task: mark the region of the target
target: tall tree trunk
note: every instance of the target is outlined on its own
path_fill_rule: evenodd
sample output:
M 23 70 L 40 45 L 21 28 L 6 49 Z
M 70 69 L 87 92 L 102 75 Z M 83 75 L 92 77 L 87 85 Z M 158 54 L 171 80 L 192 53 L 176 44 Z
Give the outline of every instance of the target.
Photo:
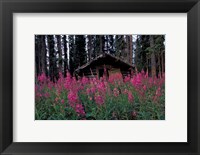
M 106 43 L 107 45 L 106 40 L 106 36 L 104 35 L 102 35 L 102 49 L 103 53 L 105 53 L 107 49 L 106 48 Z
M 60 35 L 55 36 L 57 37 L 57 43 L 59 58 L 58 58 L 59 72 L 63 73 L 62 68 L 62 36 Z
M 66 77 L 66 73 L 68 69 L 68 56 L 67 51 L 68 53 L 67 44 L 67 40 L 66 42 L 67 37 L 65 34 L 63 37 L 63 42 L 64 56 L 64 77 Z
M 38 39 L 39 41 L 37 34 L 35 37 L 35 70 L 36 78 L 39 74 L 39 48 L 38 43 L 39 45 Z
M 103 52 L 103 35 L 100 35 L 100 54 L 104 53 Z
M 158 70 L 159 68 L 158 73 L 159 77 L 161 77 L 161 62 L 160 58 L 161 60 L 161 56 L 162 55 L 158 54 Z
M 88 61 L 90 61 L 92 56 L 92 36 L 90 35 L 88 35 Z
M 156 60 L 154 48 L 154 38 L 152 34 L 150 37 L 150 46 L 152 50 L 151 53 L 151 71 L 152 77 L 156 77 Z
M 110 35 L 108 36 L 109 42 L 109 53 L 111 54 L 115 54 L 114 47 L 114 35 Z
M 132 64 L 133 62 L 133 48 L 132 35 L 130 35 L 129 38 L 129 63 Z
M 149 67 L 148 69 L 149 65 L 149 59 L 147 55 L 146 57 L 146 74 L 148 77 L 149 73 L 148 75 Z
M 130 51 L 129 46 L 129 35 L 123 35 L 124 47 L 124 49 L 122 53 L 122 59 L 127 62 L 131 61 L 130 60 L 130 55 L 129 51 L 130 53 L 129 49 Z
M 46 54 L 47 54 L 46 47 L 45 39 L 45 35 L 42 35 L 40 39 L 41 39 L 41 61 L 42 67 L 41 65 L 42 69 L 42 73 L 43 73 L 47 76 L 48 76 L 47 73 L 47 69 Z
M 69 46 L 69 65 L 70 69 L 69 67 L 70 71 L 70 73 L 72 76 L 75 69 L 75 51 L 76 53 L 75 48 L 75 40 L 74 35 L 70 35 L 68 36 Z
M 49 51 L 50 53 L 49 49 L 49 46 L 48 35 L 45 35 L 45 39 L 46 51 L 46 68 L 47 76 L 50 77 L 49 66 L 50 59 L 49 54 L 50 56 Z
M 55 82 L 55 77 L 54 79 L 55 74 L 54 76 L 55 72 L 55 67 L 54 64 L 55 66 L 54 60 L 55 62 L 55 57 L 54 52 L 55 54 L 54 45 L 54 36 L 52 35 L 48 35 L 49 50 L 49 72 L 50 80 L 54 82 Z
M 106 45 L 105 50 L 106 48 L 106 52 L 110 52 L 108 51 L 109 47 L 109 36 L 107 35 L 105 35 L 105 39 Z
M 138 42 L 139 38 L 138 35 L 136 41 L 136 46 L 134 58 L 134 62 L 136 70 L 137 70 L 137 69 L 138 65 L 137 67 L 138 63 L 138 59 L 139 49 L 139 40 Z
M 39 43 L 38 46 L 39 51 L 38 49 L 39 53 L 39 74 L 41 75 L 43 71 L 43 67 L 42 65 L 43 63 L 42 62 L 43 58 L 42 60 L 43 55 L 43 51 L 42 47 L 43 49 L 42 44 L 42 35 L 39 35 L 38 38 Z
M 87 61 L 87 55 L 85 47 L 86 44 L 85 35 L 76 35 L 76 41 L 75 39 L 76 43 L 76 56 L 75 61 L 76 59 L 75 64 L 76 62 L 75 68 L 76 66 L 75 70 L 76 69 L 80 66 L 84 65 Z
M 124 49 L 125 49 L 124 46 L 124 36 L 122 35 L 116 35 L 115 40 L 115 56 L 120 57 L 124 56 L 123 55 Z
M 161 59 L 162 71 L 162 75 L 165 71 L 164 65 L 165 67 L 164 62 L 164 52 L 161 52 Z

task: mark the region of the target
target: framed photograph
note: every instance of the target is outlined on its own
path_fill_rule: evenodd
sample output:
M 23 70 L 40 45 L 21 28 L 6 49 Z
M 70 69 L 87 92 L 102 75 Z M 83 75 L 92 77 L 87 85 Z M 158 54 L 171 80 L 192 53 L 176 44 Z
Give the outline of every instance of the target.
M 199 115 L 200 109 L 198 93 L 200 87 L 199 82 L 200 72 L 198 71 L 200 58 L 198 53 L 199 49 L 199 15 L 200 4 L 198 0 L 189 1 L 183 0 L 172 1 L 168 0 L 143 1 L 129 0 L 125 1 L 117 0 L 72 1 L 68 0 L 44 0 L 40 1 L 34 0 L 0 0 L 0 19 L 1 23 L 0 32 L 0 80 L 0 109 L 1 125 L 0 150 L 2 154 L 83 154 L 87 153 L 94 154 L 155 154 L 200 154 L 200 130 Z
M 92 35 L 35 35 L 35 120 L 165 120 L 165 35 L 120 35 L 116 34 L 110 35 Z

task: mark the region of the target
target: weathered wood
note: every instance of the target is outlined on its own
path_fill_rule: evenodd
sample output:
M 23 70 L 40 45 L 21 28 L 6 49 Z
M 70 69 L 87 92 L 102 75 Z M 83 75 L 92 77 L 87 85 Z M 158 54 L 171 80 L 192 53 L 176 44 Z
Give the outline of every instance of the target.
M 125 76 L 131 75 L 131 70 L 135 69 L 134 68 L 134 66 L 130 64 L 129 63 L 124 61 L 119 58 L 107 53 L 105 53 L 87 63 L 75 70 L 75 74 L 79 76 L 84 76 L 89 77 L 93 76 L 94 77 L 98 76 L 99 78 L 103 76 L 104 75 L 106 75 L 107 78 L 110 76 L 108 75 L 113 73 L 111 72 L 119 72 Z

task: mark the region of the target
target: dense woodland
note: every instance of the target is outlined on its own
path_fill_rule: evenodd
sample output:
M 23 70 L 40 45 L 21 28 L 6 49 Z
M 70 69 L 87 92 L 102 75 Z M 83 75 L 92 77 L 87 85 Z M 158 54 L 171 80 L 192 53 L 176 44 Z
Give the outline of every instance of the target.
M 61 72 L 65 78 L 67 70 L 73 77 L 74 71 L 79 67 L 92 60 L 101 54 L 106 53 L 112 54 L 114 56 L 120 58 L 126 62 L 135 66 L 135 70 L 140 72 L 141 70 L 148 71 L 149 76 L 158 76 L 165 72 L 165 35 L 35 35 L 35 64 L 36 76 L 40 76 L 44 72 L 49 79 L 54 82 L 58 80 L 59 76 L 59 72 Z

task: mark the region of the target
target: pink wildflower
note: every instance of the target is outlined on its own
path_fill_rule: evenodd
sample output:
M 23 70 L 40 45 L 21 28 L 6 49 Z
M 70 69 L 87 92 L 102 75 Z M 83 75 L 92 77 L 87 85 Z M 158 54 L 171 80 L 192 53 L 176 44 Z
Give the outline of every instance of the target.
M 75 108 L 75 110 L 79 117 L 80 116 L 85 116 L 85 112 L 83 107 L 82 104 L 77 104 Z
M 136 117 L 137 116 L 137 112 L 135 111 L 133 111 L 132 114 L 133 117 Z
M 63 98 L 61 101 L 61 102 L 63 105 L 65 101 L 64 100 Z
M 148 69 L 145 75 L 145 78 L 148 78 Z
M 114 88 L 113 92 L 115 97 L 119 96 L 119 90 L 116 88 Z
M 99 105 L 103 105 L 104 104 L 104 100 L 102 96 L 98 95 L 96 96 L 95 97 L 95 102 Z
M 131 92 L 129 90 L 128 94 L 128 98 L 129 102 L 133 102 L 134 98 Z
M 145 84 L 143 87 L 144 92 L 145 91 L 146 91 L 147 88 Z
M 121 73 L 114 73 L 110 75 L 109 74 L 109 79 L 108 80 L 110 83 L 114 83 L 116 81 L 123 81 L 123 78 Z
M 124 79 L 125 84 L 126 83 L 129 82 L 131 78 L 129 77 L 131 76 L 126 76 Z
M 145 75 L 145 73 L 143 69 L 142 68 L 141 74 L 144 75 Z
M 66 90 L 70 89 L 70 87 L 72 83 L 72 81 L 70 73 L 67 72 L 67 76 L 64 84 L 65 89 L 68 89 Z
M 158 87 L 155 93 L 155 97 L 154 95 L 153 99 L 155 103 L 157 100 L 161 95 L 161 89 L 162 88 Z
M 89 96 L 90 92 L 90 88 L 87 88 L 86 91 L 86 92 Z
M 161 88 L 159 86 L 158 89 L 156 91 L 156 96 L 160 96 L 161 94 Z
M 141 74 L 137 74 L 137 75 L 133 77 L 131 81 L 134 87 L 138 88 L 142 83 L 142 75 Z
M 78 104 L 79 100 L 78 99 L 78 94 L 72 91 L 70 91 L 68 95 L 68 97 L 69 103 L 71 107 L 74 107 L 75 104 Z
M 89 82 L 88 77 L 87 79 L 84 75 L 82 79 L 81 78 L 81 83 L 84 85 L 88 83 Z
M 44 97 L 48 98 L 49 96 L 50 98 L 50 95 L 47 91 L 44 95 Z
M 91 87 L 90 90 L 91 93 L 95 93 L 96 90 L 95 87 Z
M 126 88 L 123 93 L 126 94 L 128 94 L 128 90 Z
M 104 91 L 106 90 L 104 82 L 100 82 L 97 86 L 98 91 L 102 92 L 106 92 Z
M 38 81 L 42 83 L 46 82 L 47 80 L 47 78 L 45 74 L 43 72 L 42 74 L 38 76 Z
M 52 83 L 54 82 L 49 82 L 47 86 L 49 90 L 50 89 L 51 90 L 54 84 Z
M 55 99 L 55 102 L 59 102 L 57 101 L 59 100 L 57 96 Z

